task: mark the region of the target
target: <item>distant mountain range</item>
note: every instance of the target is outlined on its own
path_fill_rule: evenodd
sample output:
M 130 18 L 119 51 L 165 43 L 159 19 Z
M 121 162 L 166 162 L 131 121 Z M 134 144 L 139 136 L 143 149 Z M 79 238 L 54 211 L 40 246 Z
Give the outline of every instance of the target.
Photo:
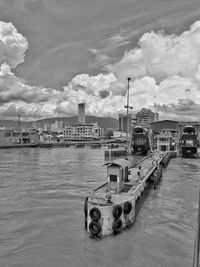
M 50 124 L 55 122 L 56 121 L 63 121 L 64 125 L 74 125 L 78 123 L 77 115 L 72 117 L 59 117 L 42 119 L 34 121 L 27 122 L 22 120 L 20 121 L 21 127 L 28 128 L 32 127 L 33 123 L 35 124 L 36 122 L 37 126 L 38 127 L 42 127 L 43 124 Z M 99 126 L 102 128 L 109 128 L 118 129 L 118 120 L 111 117 L 102 117 L 90 116 L 86 116 L 86 123 L 92 123 L 97 122 L 98 126 Z M 14 128 L 19 127 L 19 123 L 16 119 L 16 121 L 10 120 L 0 120 L 0 127 L 12 127 Z

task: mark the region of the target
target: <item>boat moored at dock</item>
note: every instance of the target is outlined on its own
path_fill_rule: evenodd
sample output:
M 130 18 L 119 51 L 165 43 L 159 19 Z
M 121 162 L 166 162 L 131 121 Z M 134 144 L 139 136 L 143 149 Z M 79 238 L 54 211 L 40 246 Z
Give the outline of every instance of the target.
M 36 129 L 23 129 L 25 130 L 19 129 L 1 129 L 0 132 L 0 148 L 11 148 L 30 147 L 38 147 L 40 143 L 39 135 Z
M 118 159 L 114 161 L 106 163 L 107 169 L 107 182 L 96 189 L 86 197 L 84 206 L 85 220 L 85 227 L 92 237 L 97 237 L 99 238 L 108 235 L 120 233 L 123 229 L 126 229 L 133 225 L 136 218 L 136 206 L 145 189 L 148 184 L 153 182 L 155 189 L 162 175 L 161 162 L 168 156 L 168 152 L 162 153 L 154 151 L 154 152 L 145 157 L 140 161 L 132 166 L 128 160 L 122 159 Z
M 136 126 L 133 128 L 132 135 L 132 145 L 133 153 L 141 152 L 143 154 L 141 155 L 145 155 L 149 152 L 150 148 L 150 143 L 148 130 L 140 126 Z
M 186 125 L 188 126 L 185 126 L 182 133 L 180 137 L 179 143 L 180 153 L 182 157 L 190 157 L 197 156 L 198 154 L 198 140 L 196 132 L 194 126 L 190 125 Z

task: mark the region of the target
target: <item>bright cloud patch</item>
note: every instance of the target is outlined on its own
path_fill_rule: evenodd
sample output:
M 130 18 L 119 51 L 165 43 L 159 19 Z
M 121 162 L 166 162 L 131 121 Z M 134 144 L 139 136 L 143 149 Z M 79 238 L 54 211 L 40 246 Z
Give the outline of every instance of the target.
M 200 21 L 197 21 L 186 31 L 179 35 L 167 35 L 163 32 L 152 32 L 146 33 L 139 39 L 138 46 L 126 52 L 119 62 L 109 66 L 109 72 L 92 76 L 85 74 L 80 74 L 74 77 L 69 84 L 64 87 L 63 91 L 47 88 L 30 86 L 23 80 L 17 77 L 12 70 L 19 64 L 23 62 L 26 50 L 28 46 L 26 38 L 19 34 L 14 26 L 10 23 L 0 22 L 0 115 L 6 117 L 16 117 L 16 113 L 28 118 L 52 117 L 62 115 L 73 115 L 77 114 L 77 103 L 84 101 L 86 104 L 86 113 L 91 115 L 102 116 L 113 116 L 117 117 L 118 113 L 125 112 L 124 105 L 126 103 L 127 81 L 127 77 L 131 77 L 130 88 L 130 103 L 136 113 L 143 107 L 151 108 L 154 111 L 159 112 L 161 118 L 185 120 L 200 120 L 200 27 Z
M 180 36 L 172 35 L 165 35 L 163 31 L 145 33 L 140 39 L 137 47 L 125 53 L 124 57 L 118 62 L 109 68 L 120 78 L 125 78 L 127 74 L 135 78 L 146 76 L 151 76 L 158 82 L 171 76 L 178 75 L 185 77 L 188 77 L 196 79 L 199 73 L 200 55 L 200 21 L 198 21 L 192 25 L 189 31 L 183 32 Z
M 13 23 L 7 23 L 0 21 L 0 64 L 4 63 L 4 62 L 8 64 L 11 68 L 15 68 L 18 64 L 23 62 L 24 61 L 25 51 L 26 51 L 28 47 L 28 43 L 25 37 L 18 33 L 16 29 L 12 24 Z

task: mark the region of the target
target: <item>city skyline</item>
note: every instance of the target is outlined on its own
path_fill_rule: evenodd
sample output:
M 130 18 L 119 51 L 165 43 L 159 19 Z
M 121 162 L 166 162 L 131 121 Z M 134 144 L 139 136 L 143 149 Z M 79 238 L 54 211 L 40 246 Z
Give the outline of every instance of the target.
M 123 5 L 120 1 L 84 1 L 27 0 L 6 1 L 0 0 L 0 108 L 0 119 L 14 119 L 19 113 L 25 120 L 36 120 L 42 118 L 77 115 L 77 103 L 86 102 L 86 115 L 117 117 L 119 113 L 125 113 L 124 105 L 126 101 L 127 80 L 130 76 L 130 102 L 136 114 L 142 107 L 148 108 L 160 114 L 160 119 L 200 121 L 200 38 L 199 1 L 192 0 L 189 4 L 187 0 L 161 1 L 152 0 L 151 2 L 135 0 L 132 4 L 127 0 L 123 1 Z

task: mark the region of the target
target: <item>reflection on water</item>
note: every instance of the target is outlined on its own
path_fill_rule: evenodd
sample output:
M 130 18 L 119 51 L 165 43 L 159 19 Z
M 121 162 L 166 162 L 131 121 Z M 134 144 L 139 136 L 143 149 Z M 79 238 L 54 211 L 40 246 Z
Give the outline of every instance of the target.
M 100 149 L 80 148 L 82 149 L 70 148 L 40 149 L 23 148 L 25 149 L 16 149 L 0 150 L 0 201 L 1 205 L 0 214 L 0 266 L 26 267 L 77 266 L 101 266 L 164 267 L 187 267 L 192 265 L 192 261 L 195 233 L 197 210 L 199 178 L 200 176 L 199 159 L 184 159 L 180 158 L 172 159 L 167 168 L 163 172 L 163 179 L 157 190 L 150 191 L 138 215 L 135 226 L 117 236 L 108 237 L 98 241 L 89 238 L 88 234 L 84 229 L 83 199 L 88 193 L 105 181 L 106 175 L 106 170 L 104 166 L 104 151 Z

